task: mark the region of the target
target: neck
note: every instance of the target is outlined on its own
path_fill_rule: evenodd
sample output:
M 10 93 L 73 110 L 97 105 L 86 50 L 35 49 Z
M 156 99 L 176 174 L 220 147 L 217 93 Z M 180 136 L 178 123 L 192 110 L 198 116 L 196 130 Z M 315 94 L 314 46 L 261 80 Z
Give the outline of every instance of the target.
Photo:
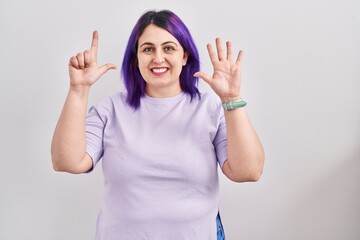
M 160 88 L 152 88 L 147 85 L 146 88 L 146 93 L 149 97 L 158 98 L 166 98 L 173 97 L 181 93 L 182 91 L 180 87 L 180 86 L 175 87 L 170 89 L 168 87 Z

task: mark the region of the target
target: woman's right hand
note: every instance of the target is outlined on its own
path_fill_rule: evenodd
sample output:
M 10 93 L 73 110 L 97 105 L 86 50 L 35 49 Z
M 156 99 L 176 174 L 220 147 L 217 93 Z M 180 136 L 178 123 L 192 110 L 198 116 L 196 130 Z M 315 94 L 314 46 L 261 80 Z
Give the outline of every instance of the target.
M 69 61 L 69 67 L 70 83 L 71 87 L 76 88 L 89 88 L 93 84 L 106 72 L 111 69 L 116 69 L 116 65 L 109 63 L 104 65 L 100 67 L 97 63 L 98 38 L 98 32 L 94 30 L 93 34 L 91 48 L 86 50 L 83 52 L 79 52 L 76 56 L 72 56 Z

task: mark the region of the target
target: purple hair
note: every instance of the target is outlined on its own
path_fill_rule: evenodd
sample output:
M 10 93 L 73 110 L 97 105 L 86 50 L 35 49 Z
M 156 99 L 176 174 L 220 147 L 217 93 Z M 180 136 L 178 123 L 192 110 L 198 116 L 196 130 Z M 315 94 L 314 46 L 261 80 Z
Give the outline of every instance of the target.
M 177 15 L 168 10 L 163 10 L 161 11 L 149 11 L 143 14 L 137 22 L 129 38 L 125 52 L 121 71 L 124 81 L 125 88 L 127 89 L 127 98 L 126 100 L 129 105 L 136 110 L 140 107 L 140 98 L 144 96 L 146 83 L 139 71 L 137 55 L 138 41 L 144 30 L 148 25 L 153 24 L 171 33 L 178 41 L 188 55 L 187 63 L 182 69 L 180 76 L 180 84 L 182 91 L 190 95 L 192 100 L 196 96 L 201 96 L 197 87 L 198 79 L 192 75 L 200 69 L 199 55 L 197 48 L 187 27 Z

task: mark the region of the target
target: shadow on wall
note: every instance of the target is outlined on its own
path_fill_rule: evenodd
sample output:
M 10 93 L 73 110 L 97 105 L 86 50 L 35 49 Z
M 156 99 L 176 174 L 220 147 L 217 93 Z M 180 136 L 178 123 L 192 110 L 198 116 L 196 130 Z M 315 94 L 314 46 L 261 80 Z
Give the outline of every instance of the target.
M 293 239 L 301 239 L 334 240 L 343 239 L 352 240 L 359 239 L 360 235 L 360 151 L 350 157 L 342 159 L 340 164 L 332 171 L 327 171 L 325 175 L 321 177 L 321 171 L 319 174 L 319 181 L 312 183 L 308 192 L 304 191 L 299 194 L 295 206 L 291 206 L 291 211 L 288 216 L 288 221 L 291 222 L 290 226 L 292 226 L 291 232 L 295 234 Z

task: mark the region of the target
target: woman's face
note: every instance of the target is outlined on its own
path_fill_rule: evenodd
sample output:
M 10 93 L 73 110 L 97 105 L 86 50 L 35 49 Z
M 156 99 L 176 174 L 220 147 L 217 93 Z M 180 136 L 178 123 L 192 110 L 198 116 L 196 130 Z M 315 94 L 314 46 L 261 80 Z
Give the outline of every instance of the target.
M 179 94 L 181 90 L 179 78 L 182 68 L 186 63 L 188 55 L 184 51 L 182 47 L 175 37 L 165 30 L 152 24 L 146 27 L 139 39 L 138 44 L 137 59 L 138 57 L 138 65 L 140 72 L 146 83 L 146 93 L 152 97 L 170 97 Z

